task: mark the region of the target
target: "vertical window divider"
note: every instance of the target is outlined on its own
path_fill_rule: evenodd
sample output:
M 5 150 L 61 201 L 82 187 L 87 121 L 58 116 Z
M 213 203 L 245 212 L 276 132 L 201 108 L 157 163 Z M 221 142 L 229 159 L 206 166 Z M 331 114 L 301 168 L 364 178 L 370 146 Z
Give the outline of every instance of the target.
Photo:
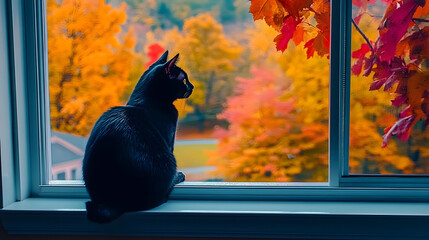
M 12 88 L 12 82 L 11 80 L 13 72 L 9 58 L 12 50 L 11 46 L 13 45 L 9 36 L 12 29 L 9 15 L 11 12 L 9 2 L 3 1 L 0 5 L 0 50 L 3 54 L 0 57 L 0 122 L 2 123 L 0 126 L 0 209 L 16 201 L 15 174 L 14 167 L 14 148 L 13 143 L 14 139 L 14 135 L 12 127 L 13 123 Z
M 13 134 L 13 143 L 15 176 L 16 200 L 23 200 L 31 195 L 30 178 L 30 170 L 29 151 L 30 143 L 27 138 L 29 130 L 28 109 L 28 97 L 27 84 L 28 86 L 26 45 L 27 41 L 25 25 L 25 16 L 24 9 L 25 1 L 6 1 L 6 5 L 9 11 L 7 15 L 8 19 L 9 34 L 9 59 L 11 92 L 12 118 L 12 122 L 11 126 Z
M 41 159 L 46 161 L 42 161 L 41 165 L 45 173 L 40 177 L 42 184 L 48 184 L 50 180 L 52 180 L 51 170 L 52 166 L 51 155 L 51 141 L 50 112 L 49 89 L 49 83 L 48 76 L 49 72 L 48 65 L 48 55 L 47 22 L 47 12 L 46 1 L 39 1 L 35 0 L 35 3 L 37 11 L 37 20 L 39 21 L 37 25 L 40 29 L 38 37 L 38 42 L 37 47 L 38 51 L 39 63 L 43 64 L 40 68 L 39 77 L 41 80 L 39 86 L 39 90 L 42 94 L 40 100 L 41 115 L 42 123 L 40 129 L 43 143 L 42 148 Z
M 342 45 L 344 53 L 343 54 L 343 59 L 341 59 L 343 72 L 342 86 L 343 98 L 343 125 L 344 123 L 343 132 L 343 141 L 342 168 L 342 175 L 340 176 L 345 176 L 349 175 L 349 154 L 350 132 L 350 106 L 351 72 L 351 21 L 352 17 L 351 10 L 351 1 L 348 0 L 343 2 L 345 6 L 342 10 L 342 25 L 343 37 L 346 41 Z
M 330 75 L 329 126 L 329 185 L 332 187 L 339 187 L 341 177 L 348 174 L 348 158 L 349 136 L 349 118 L 350 106 L 349 102 L 350 96 L 350 19 L 350 7 L 351 1 L 337 0 L 331 0 L 331 22 L 330 55 Z
M 34 144 L 30 144 L 31 168 L 31 186 L 33 195 L 38 195 L 41 184 L 47 184 L 49 181 L 50 148 L 49 114 L 49 97 L 47 89 L 48 83 L 47 75 L 48 71 L 47 58 L 46 23 L 46 12 L 45 1 L 31 0 L 33 1 L 25 1 L 25 13 L 27 48 L 26 51 L 27 55 L 28 75 L 28 87 L 29 103 L 28 112 L 30 121 L 29 126 L 29 139 Z

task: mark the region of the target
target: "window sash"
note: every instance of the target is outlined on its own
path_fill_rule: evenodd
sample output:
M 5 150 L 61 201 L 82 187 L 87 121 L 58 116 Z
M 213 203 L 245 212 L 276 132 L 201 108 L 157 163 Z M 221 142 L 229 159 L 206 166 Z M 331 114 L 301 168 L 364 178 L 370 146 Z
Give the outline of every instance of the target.
M 26 37 L 27 69 L 28 73 L 27 78 L 28 85 L 27 89 L 28 95 L 28 108 L 29 128 L 28 139 L 32 144 L 29 150 L 30 154 L 31 168 L 31 182 L 32 194 L 36 194 L 40 191 L 41 185 L 49 182 L 51 163 L 50 126 L 47 124 L 50 118 L 49 107 L 49 95 L 47 90 L 49 85 L 48 80 L 48 63 L 46 21 L 46 2 L 34 0 L 32 1 L 23 1 L 24 3 L 26 28 L 27 38 Z
M 330 96 L 329 126 L 329 183 L 219 183 L 185 182 L 176 187 L 172 194 L 172 198 L 259 198 L 265 196 L 272 199 L 281 198 L 303 199 L 328 198 L 338 198 L 338 191 L 343 190 L 347 192 L 349 187 L 371 188 L 375 191 L 384 188 L 396 189 L 407 188 L 406 192 L 412 200 L 417 196 L 429 198 L 429 194 L 423 195 L 420 188 L 428 188 L 429 178 L 424 176 L 383 176 L 349 175 L 348 170 L 350 95 L 350 77 L 351 1 L 331 0 Z M 17 109 L 28 113 L 28 135 L 20 134 L 19 139 L 29 142 L 29 154 L 31 174 L 31 191 L 33 196 L 53 196 L 88 197 L 83 184 L 77 185 L 78 181 L 63 181 L 59 184 L 48 184 L 60 182 L 50 181 L 50 129 L 47 123 L 49 119 L 48 68 L 46 21 L 46 5 L 45 1 L 32 0 L 28 1 L 21 0 L 24 10 L 22 18 L 25 24 L 25 38 L 28 104 L 25 109 Z M 405 196 L 405 191 L 390 192 L 385 197 Z M 352 198 L 359 196 L 372 197 L 356 190 L 355 194 L 347 194 Z M 20 163 L 23 159 L 14 159 Z M 378 198 L 381 196 L 377 195 L 372 198 Z M 411 192 L 410 188 L 415 188 Z

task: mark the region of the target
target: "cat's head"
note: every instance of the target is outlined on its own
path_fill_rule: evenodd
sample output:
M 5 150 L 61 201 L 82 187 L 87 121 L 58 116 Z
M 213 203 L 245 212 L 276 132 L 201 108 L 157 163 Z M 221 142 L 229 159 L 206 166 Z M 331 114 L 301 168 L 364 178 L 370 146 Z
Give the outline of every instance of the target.
M 168 51 L 166 51 L 159 59 L 148 68 L 141 77 L 128 101 L 127 105 L 139 105 L 145 101 L 172 102 L 177 99 L 190 97 L 194 87 L 188 78 L 187 73 L 177 66 L 176 65 L 178 60 L 179 54 L 167 61 Z

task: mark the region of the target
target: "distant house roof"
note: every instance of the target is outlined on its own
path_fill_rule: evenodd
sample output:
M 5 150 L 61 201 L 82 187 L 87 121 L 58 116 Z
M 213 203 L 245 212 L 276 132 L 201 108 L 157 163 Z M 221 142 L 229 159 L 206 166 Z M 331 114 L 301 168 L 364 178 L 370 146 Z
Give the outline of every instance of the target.
M 85 147 L 88 139 L 84 137 L 78 136 L 71 134 L 53 131 L 51 133 L 51 147 L 52 165 L 54 166 L 63 163 L 83 158 Z

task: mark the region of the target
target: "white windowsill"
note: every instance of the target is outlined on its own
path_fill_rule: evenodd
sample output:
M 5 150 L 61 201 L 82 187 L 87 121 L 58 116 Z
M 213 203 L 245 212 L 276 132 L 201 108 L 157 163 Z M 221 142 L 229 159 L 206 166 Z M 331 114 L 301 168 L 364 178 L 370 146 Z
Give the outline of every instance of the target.
M 223 201 L 179 200 L 171 200 L 165 204 L 149 211 L 129 213 L 125 214 L 111 224 L 96 224 L 88 221 L 85 216 L 85 199 L 35 198 L 31 198 L 20 202 L 13 203 L 0 211 L 0 217 L 6 231 L 11 234 L 48 234 L 71 235 L 106 235 L 139 236 L 226 237 L 245 237 L 311 239 L 363 239 L 367 240 L 376 239 L 429 239 L 429 204 L 420 202 L 344 202 L 322 201 Z

